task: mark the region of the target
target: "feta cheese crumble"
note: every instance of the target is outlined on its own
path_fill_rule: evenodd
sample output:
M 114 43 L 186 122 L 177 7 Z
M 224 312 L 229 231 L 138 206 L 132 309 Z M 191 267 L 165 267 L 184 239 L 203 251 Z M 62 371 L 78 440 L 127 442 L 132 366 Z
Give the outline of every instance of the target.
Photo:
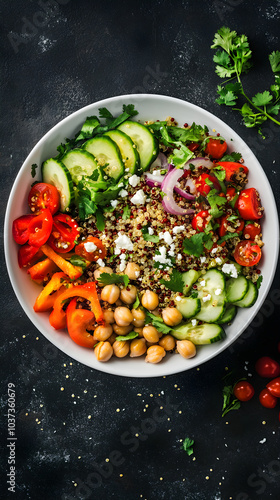
M 131 203 L 135 204 L 136 205 L 141 205 L 145 204 L 146 198 L 146 196 L 143 190 L 141 189 L 137 191 L 131 199 Z
M 117 204 L 118 206 L 119 201 L 117 200 L 111 200 L 111 202 L 110 202 L 112 207 L 115 208 L 116 208 Z
M 139 183 L 140 181 L 140 177 L 139 177 L 135 174 L 131 176 L 128 181 L 129 183 L 132 187 L 136 187 Z
M 205 302 L 209 301 L 210 299 L 211 301 L 211 294 L 207 294 L 209 295 L 202 297 L 202 301 Z
M 133 244 L 129 237 L 125 235 L 120 232 L 118 232 L 118 236 L 115 241 L 115 249 L 114 251 L 116 255 L 119 255 L 120 254 L 122 249 L 128 250 L 131 251 L 133 250 Z
M 179 226 L 176 226 L 174 227 L 172 232 L 176 235 L 177 234 L 184 231 L 185 230 L 185 226 L 183 225 Z
M 171 266 L 172 266 L 172 264 L 171 259 L 167 258 L 166 255 L 166 247 L 162 246 L 158 248 L 159 254 L 156 254 L 153 258 L 153 259 L 155 262 L 159 262 L 161 264 L 165 264 Z
M 237 278 L 238 276 L 237 270 L 234 264 L 231 264 L 225 263 L 222 268 L 222 272 L 229 275 L 234 278 Z
M 120 190 L 119 194 L 121 197 L 126 197 L 128 195 L 128 191 L 124 189 L 121 189 L 121 192 Z
M 88 241 L 90 242 L 85 242 L 84 245 L 85 250 L 89 253 L 91 253 L 95 251 L 96 249 L 97 251 L 97 246 L 92 242 Z
M 173 239 L 171 235 L 168 231 L 164 231 L 166 232 L 160 232 L 158 236 L 159 236 L 159 239 L 163 239 L 167 245 L 171 245 L 173 241 Z
M 100 258 L 95 262 L 101 267 L 105 267 L 105 265 L 104 261 Z

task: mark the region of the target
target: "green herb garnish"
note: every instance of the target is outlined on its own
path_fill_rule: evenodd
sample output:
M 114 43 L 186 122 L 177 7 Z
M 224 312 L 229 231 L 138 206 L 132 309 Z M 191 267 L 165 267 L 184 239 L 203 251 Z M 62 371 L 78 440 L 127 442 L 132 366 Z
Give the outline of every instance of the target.
M 192 455 L 194 452 L 193 450 L 194 440 L 193 440 L 189 438 L 185 438 L 183 442 L 182 449 L 187 452 L 188 456 Z
M 173 269 L 171 274 L 170 276 L 170 280 L 161 279 L 160 282 L 162 284 L 167 288 L 173 291 L 174 292 L 178 292 L 182 293 L 183 292 L 184 284 L 182 277 L 182 275 L 177 269 Z
M 114 273 L 108 274 L 110 273 L 101 273 L 99 278 L 96 280 L 102 283 L 104 285 L 118 284 L 122 284 L 126 287 L 128 286 L 129 282 L 129 278 L 126 274 L 122 275 L 121 275 Z

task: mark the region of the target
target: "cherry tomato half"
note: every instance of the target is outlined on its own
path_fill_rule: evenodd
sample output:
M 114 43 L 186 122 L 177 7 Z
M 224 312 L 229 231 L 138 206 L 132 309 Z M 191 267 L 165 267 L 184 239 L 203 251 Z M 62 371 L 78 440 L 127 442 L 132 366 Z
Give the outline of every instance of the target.
M 39 247 L 43 245 L 48 239 L 51 233 L 52 228 L 53 220 L 51 213 L 48 209 L 44 209 L 37 215 L 33 218 L 28 227 L 29 232 L 29 236 L 28 241 L 31 246 L 35 246 Z
M 263 211 L 261 209 L 261 203 L 258 191 L 254 188 L 249 188 L 241 191 L 237 201 L 237 208 L 239 212 L 241 217 L 246 220 L 256 220 L 260 219 L 263 215 Z
M 248 223 L 245 227 L 243 233 L 245 238 L 254 240 L 256 236 L 260 234 L 261 230 L 261 227 L 259 223 L 258 222 L 254 222 L 252 223 Z
M 34 219 L 35 215 L 23 215 L 13 221 L 12 230 L 13 237 L 16 243 L 22 245 L 28 241 L 30 231 L 29 230 L 29 226 L 32 219 Z
M 201 173 L 198 178 L 194 180 L 196 189 L 199 194 L 205 197 L 206 197 L 212 188 L 206 181 L 212 183 L 214 188 L 218 190 L 220 190 L 220 186 L 218 180 L 217 182 L 217 178 L 211 175 L 206 173 Z
M 191 142 L 193 143 L 191 143 L 187 146 L 189 150 L 193 152 L 197 150 L 199 147 L 199 143 Z
M 196 214 L 192 220 L 192 228 L 198 231 L 202 232 L 205 228 L 209 221 L 211 217 L 208 210 L 202 210 Z
M 262 356 L 257 362 L 255 366 L 256 372 L 262 377 L 267 378 L 271 378 L 278 377 L 280 374 L 280 366 L 278 362 L 268 356 Z
M 48 242 L 49 246 L 55 251 L 59 253 L 65 253 L 73 249 L 79 236 L 78 226 L 77 222 L 70 216 L 71 215 L 59 213 L 53 216 L 53 225 L 51 233 Z
M 233 391 L 234 394 L 237 399 L 244 402 L 249 400 L 254 396 L 255 390 L 254 392 L 254 387 L 247 381 L 240 381 L 235 384 Z
M 280 398 L 280 377 L 279 377 L 270 381 L 266 386 L 271 395 L 277 398 Z
M 264 406 L 265 408 L 269 408 L 271 409 L 275 407 L 277 403 L 277 398 L 272 395 L 268 390 L 267 388 L 266 388 L 262 390 L 259 396 L 259 400 L 263 407 Z
M 75 253 L 80 256 L 84 257 L 87 260 L 91 262 L 97 261 L 99 259 L 103 259 L 106 255 L 106 249 L 101 241 L 97 238 L 92 236 L 88 236 L 85 240 L 78 244 L 75 248 Z
M 214 159 L 220 159 L 225 153 L 227 149 L 227 144 L 225 140 L 217 138 L 210 138 L 207 144 L 205 149 L 205 153 L 210 156 Z
M 237 263 L 243 266 L 254 266 L 260 261 L 262 253 L 260 247 L 252 240 L 241 240 L 236 246 L 233 255 L 234 258 Z
M 58 191 L 56 187 L 50 184 L 44 183 L 36 183 L 31 189 L 28 196 L 28 203 L 30 208 L 32 212 L 37 213 L 37 212 L 47 208 L 50 210 L 51 214 L 55 214 L 59 210 L 60 204 L 60 196 Z
M 222 237 L 227 233 L 232 232 L 227 228 L 229 227 L 237 233 L 243 232 L 242 231 L 244 227 L 244 220 L 233 216 L 235 215 L 233 214 L 229 215 L 225 215 L 221 217 L 220 222 L 219 233 L 220 237 Z

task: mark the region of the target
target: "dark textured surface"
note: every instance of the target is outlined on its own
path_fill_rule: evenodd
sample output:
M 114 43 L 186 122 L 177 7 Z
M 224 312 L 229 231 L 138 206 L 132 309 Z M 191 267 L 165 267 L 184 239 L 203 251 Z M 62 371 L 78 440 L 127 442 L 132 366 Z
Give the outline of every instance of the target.
M 260 354 L 276 354 L 276 345 L 279 340 L 279 270 L 265 302 L 253 323 L 234 345 L 217 358 L 194 370 L 164 378 L 138 380 L 111 376 L 88 368 L 70 359 L 54 347 L 35 329 L 18 304 L 8 278 L 2 253 L 1 296 L 1 473 L 0 498 L 33 499 L 144 499 L 229 500 L 278 499 L 280 490 L 279 409 L 267 410 L 259 405 L 257 396 L 238 411 L 221 418 L 222 391 L 225 368 L 235 369 L 237 379 L 251 373 L 257 393 L 265 384 L 254 373 L 254 362 Z M 215 87 L 219 81 L 215 74 L 210 47 L 215 31 L 224 24 L 248 35 L 254 54 L 254 68 L 245 79 L 249 94 L 267 88 L 271 78 L 267 56 L 272 50 L 280 49 L 279 31 L 280 1 L 218 1 L 210 2 L 157 0 L 149 2 L 66 0 L 58 2 L 21 1 L 1 3 L 1 200 L 2 219 L 14 179 L 24 159 L 39 139 L 56 123 L 79 108 L 97 100 L 120 94 L 140 92 L 163 94 L 185 99 L 217 115 L 241 135 L 254 152 L 262 165 L 272 186 L 279 208 L 280 190 L 279 155 L 279 128 L 267 125 L 265 143 L 255 131 L 244 128 L 237 113 L 215 104 Z M 7 491 L 7 385 L 10 381 L 16 385 L 16 494 Z M 181 448 L 181 440 L 188 436 L 195 440 L 195 454 L 189 457 Z M 49 17 L 42 13 L 48 4 Z M 13 32 L 14 48 L 10 42 Z

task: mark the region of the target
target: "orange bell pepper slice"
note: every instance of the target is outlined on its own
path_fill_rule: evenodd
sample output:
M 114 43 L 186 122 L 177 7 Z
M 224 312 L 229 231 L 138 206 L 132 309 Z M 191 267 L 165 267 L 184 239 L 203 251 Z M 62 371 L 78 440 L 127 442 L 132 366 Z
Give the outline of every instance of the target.
M 73 298 L 69 304 L 66 311 L 67 325 L 67 329 L 70 336 L 73 341 L 77 344 L 83 347 L 89 348 L 93 348 L 98 341 L 88 331 L 94 329 L 95 319 L 93 312 L 86 309 L 76 309 L 77 302 L 77 298 Z
M 51 309 L 54 305 L 55 301 L 61 293 L 61 289 L 63 286 L 63 292 L 65 289 L 64 282 L 68 280 L 68 276 L 62 272 L 58 272 L 53 275 L 51 279 L 48 283 L 43 289 L 37 298 L 33 307 L 35 312 L 43 312 Z
M 45 244 L 41 246 L 41 249 L 45 255 L 53 261 L 69 278 L 74 280 L 79 278 L 83 273 L 83 271 L 81 267 L 73 265 L 56 252 L 50 247 L 46 244 Z
M 30 276 L 32 280 L 36 280 L 43 281 L 45 277 L 52 274 L 56 271 L 58 271 L 58 267 L 57 266 L 52 260 L 47 257 L 47 258 L 43 260 L 38 262 L 27 270 L 27 273 L 31 275 Z
M 95 320 L 98 324 L 103 324 L 104 322 L 103 312 L 98 298 L 95 282 L 90 282 L 82 285 L 74 286 L 64 291 L 55 301 L 54 306 L 49 319 L 51 325 L 56 329 L 66 328 L 66 313 L 63 309 L 63 305 L 67 299 L 75 297 L 81 297 L 89 301 L 90 303 L 91 310 L 94 314 Z

